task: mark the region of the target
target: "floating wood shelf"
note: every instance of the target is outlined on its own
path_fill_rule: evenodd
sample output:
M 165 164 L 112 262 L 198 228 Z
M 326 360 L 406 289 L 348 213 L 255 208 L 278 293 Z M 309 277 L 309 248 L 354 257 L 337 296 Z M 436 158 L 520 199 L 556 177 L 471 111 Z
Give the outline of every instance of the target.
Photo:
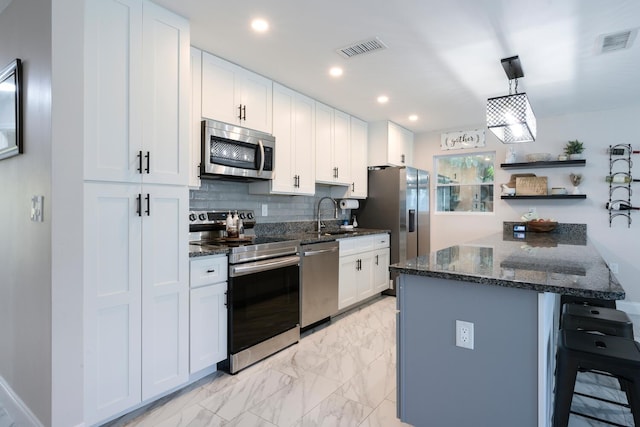
M 520 199 L 520 200 L 525 199 L 568 199 L 586 199 L 586 194 L 563 194 L 561 195 L 519 195 L 521 196 L 515 195 L 511 196 L 505 195 L 501 195 L 501 199 L 505 200 Z
M 567 167 L 584 167 L 587 161 L 583 159 L 581 160 L 552 161 L 527 162 L 511 163 L 503 163 L 499 166 L 503 169 L 516 169 L 539 168 L 544 168 Z

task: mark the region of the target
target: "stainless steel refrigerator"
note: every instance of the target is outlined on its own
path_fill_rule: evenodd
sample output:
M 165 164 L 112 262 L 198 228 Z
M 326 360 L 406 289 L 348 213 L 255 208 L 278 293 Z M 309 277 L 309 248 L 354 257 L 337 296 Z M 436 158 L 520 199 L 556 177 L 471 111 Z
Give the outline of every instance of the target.
M 429 254 L 430 237 L 429 194 L 429 175 L 427 171 L 406 167 L 388 167 L 368 170 L 368 197 L 361 205 L 355 214 L 360 227 L 369 228 L 386 229 L 390 230 L 390 262 L 393 264 L 420 256 Z M 392 275 L 393 286 L 389 293 L 395 296 L 396 277 Z

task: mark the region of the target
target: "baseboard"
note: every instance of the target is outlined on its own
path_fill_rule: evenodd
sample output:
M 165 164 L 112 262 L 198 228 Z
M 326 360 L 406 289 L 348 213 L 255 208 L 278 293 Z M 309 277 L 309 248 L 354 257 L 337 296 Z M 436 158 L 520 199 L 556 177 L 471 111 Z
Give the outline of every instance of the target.
M 640 303 L 631 301 L 618 300 L 617 302 L 616 300 L 616 308 L 625 312 L 628 314 L 635 315 L 640 315 Z
M 16 426 L 35 427 L 43 427 L 43 425 L 28 407 L 12 389 L 2 376 L 0 376 L 0 406 L 4 407 Z

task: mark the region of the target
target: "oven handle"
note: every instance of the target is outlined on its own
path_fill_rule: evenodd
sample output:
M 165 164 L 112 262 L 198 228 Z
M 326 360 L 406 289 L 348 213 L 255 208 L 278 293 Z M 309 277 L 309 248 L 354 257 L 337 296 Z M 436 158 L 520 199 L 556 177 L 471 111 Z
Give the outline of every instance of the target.
M 258 144 L 260 149 L 260 164 L 258 172 L 257 170 L 257 175 L 261 175 L 263 171 L 264 167 L 265 157 L 265 153 L 264 146 L 262 140 L 258 140 Z
M 261 272 L 267 271 L 289 266 L 299 265 L 300 261 L 300 257 L 296 255 L 272 260 L 259 261 L 243 264 L 230 266 L 229 271 L 229 277 L 236 277 Z

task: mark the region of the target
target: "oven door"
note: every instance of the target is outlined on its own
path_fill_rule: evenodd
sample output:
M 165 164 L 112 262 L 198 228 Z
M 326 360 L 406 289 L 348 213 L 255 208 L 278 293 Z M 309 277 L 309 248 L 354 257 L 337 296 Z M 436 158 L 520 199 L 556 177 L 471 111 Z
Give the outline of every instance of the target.
M 299 270 L 300 256 L 288 256 L 268 260 L 232 265 L 229 268 L 228 297 L 228 325 L 229 331 L 228 336 L 229 354 L 234 354 L 289 330 L 299 325 Z

